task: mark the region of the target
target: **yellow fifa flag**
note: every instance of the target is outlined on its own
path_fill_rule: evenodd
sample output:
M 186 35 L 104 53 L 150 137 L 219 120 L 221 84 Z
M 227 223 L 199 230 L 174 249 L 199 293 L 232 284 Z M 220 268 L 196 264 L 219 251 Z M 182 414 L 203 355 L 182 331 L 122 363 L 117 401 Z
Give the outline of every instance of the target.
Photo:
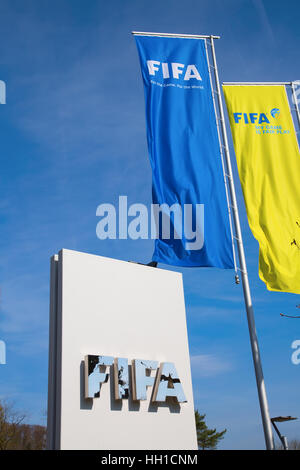
M 282 291 L 300 294 L 300 152 L 285 87 L 281 86 L 245 86 L 223 86 L 228 111 L 239 173 L 250 227 L 254 236 L 259 241 L 259 277 L 265 282 L 268 289 L 274 291 Z

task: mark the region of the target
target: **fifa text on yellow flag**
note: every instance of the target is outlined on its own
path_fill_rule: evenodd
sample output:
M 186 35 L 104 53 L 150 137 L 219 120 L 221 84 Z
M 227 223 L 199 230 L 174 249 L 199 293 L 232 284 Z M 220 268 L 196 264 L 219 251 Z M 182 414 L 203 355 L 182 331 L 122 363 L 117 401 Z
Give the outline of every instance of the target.
M 266 283 L 268 290 L 300 293 L 300 153 L 285 86 L 258 86 L 254 85 L 230 86 L 223 86 L 228 111 L 239 173 L 250 227 L 254 236 L 259 241 L 259 277 Z

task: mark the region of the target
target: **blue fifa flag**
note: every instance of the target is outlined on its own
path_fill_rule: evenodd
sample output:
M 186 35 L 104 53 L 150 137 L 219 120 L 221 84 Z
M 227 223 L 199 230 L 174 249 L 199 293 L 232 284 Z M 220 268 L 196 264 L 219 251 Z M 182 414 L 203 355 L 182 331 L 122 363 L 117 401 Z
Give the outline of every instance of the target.
M 152 187 L 153 207 L 160 209 L 153 213 L 157 228 L 153 261 L 184 267 L 206 267 L 233 268 L 233 256 L 227 202 L 218 135 L 204 39 L 170 38 L 165 37 L 135 36 L 139 55 L 145 91 L 147 138 L 152 170 Z

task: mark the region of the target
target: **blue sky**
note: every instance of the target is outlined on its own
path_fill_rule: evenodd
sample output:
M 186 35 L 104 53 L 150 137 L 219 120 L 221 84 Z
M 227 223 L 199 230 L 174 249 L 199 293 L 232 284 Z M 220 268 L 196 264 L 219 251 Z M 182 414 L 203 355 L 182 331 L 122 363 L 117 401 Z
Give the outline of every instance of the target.
M 12 399 L 19 409 L 27 411 L 29 423 L 45 423 L 47 391 L 49 272 L 49 257 L 63 247 L 120 259 L 148 262 L 152 257 L 153 241 L 110 240 L 100 241 L 96 236 L 96 207 L 103 202 L 116 203 L 119 195 L 127 195 L 129 203 L 151 203 L 151 172 L 147 154 L 143 89 L 136 49 L 131 30 L 221 35 L 216 48 L 221 81 L 286 81 L 300 79 L 298 62 L 300 33 L 298 21 L 300 7 L 298 1 L 222 0 L 151 0 L 113 0 L 109 2 L 100 0 L 2 0 L 0 4 L 0 78 L 7 84 L 7 104 L 0 106 L 1 143 L 0 252 L 1 283 L 0 338 L 7 343 L 7 365 L 0 365 L 0 395 Z M 184 282 L 195 401 L 196 407 L 207 416 L 207 425 L 228 430 L 220 449 L 261 449 L 264 444 L 241 285 L 234 285 L 234 272 L 215 269 L 182 269 Z M 291 343 L 300 337 L 300 321 L 280 317 L 279 313 L 297 314 L 298 295 L 268 292 L 258 277 L 258 246 L 249 229 L 232 151 L 232 157 L 250 282 L 271 415 L 300 415 L 299 391 L 300 367 L 291 363 Z M 300 437 L 300 420 L 279 426 L 289 438 Z

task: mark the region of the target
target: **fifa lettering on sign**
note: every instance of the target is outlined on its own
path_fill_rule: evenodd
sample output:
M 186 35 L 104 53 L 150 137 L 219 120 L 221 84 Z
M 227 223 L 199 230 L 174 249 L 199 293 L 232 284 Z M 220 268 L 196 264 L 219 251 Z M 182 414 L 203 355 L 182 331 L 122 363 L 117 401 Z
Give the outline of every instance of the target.
M 112 366 L 114 381 L 114 398 L 117 400 L 126 399 L 131 395 L 133 400 L 138 401 L 143 400 L 147 400 L 147 387 L 154 387 L 151 399 L 152 402 L 165 402 L 168 397 L 173 397 L 179 403 L 187 402 L 183 389 L 174 364 L 169 362 L 165 362 L 160 364 L 157 361 L 136 359 L 132 361 L 131 369 L 132 381 L 132 390 L 129 389 L 129 367 L 127 358 L 115 358 L 111 356 L 86 355 L 85 358 L 85 399 L 99 398 L 101 393 L 101 386 L 108 382 L 110 373 L 110 366 Z M 155 373 L 159 369 L 155 377 L 151 374 Z
M 266 123 L 270 123 L 270 118 L 269 120 L 268 114 L 269 114 L 275 119 L 279 116 L 280 112 L 281 111 L 277 108 L 273 108 L 270 112 L 271 113 L 241 113 L 237 112 L 233 113 L 235 123 L 238 124 L 238 123 L 243 122 L 246 124 L 252 123 L 253 124 L 257 123 L 259 124 Z
M 170 64 L 166 63 L 162 63 L 158 61 L 154 60 L 147 60 L 147 63 L 149 75 L 155 76 L 156 72 L 160 71 L 165 79 L 172 77 L 176 79 L 180 79 L 180 75 L 183 75 L 185 80 L 187 81 L 193 78 L 201 81 L 202 79 L 197 69 L 196 65 L 189 65 L 185 66 L 185 64 L 179 63 L 172 63 Z

